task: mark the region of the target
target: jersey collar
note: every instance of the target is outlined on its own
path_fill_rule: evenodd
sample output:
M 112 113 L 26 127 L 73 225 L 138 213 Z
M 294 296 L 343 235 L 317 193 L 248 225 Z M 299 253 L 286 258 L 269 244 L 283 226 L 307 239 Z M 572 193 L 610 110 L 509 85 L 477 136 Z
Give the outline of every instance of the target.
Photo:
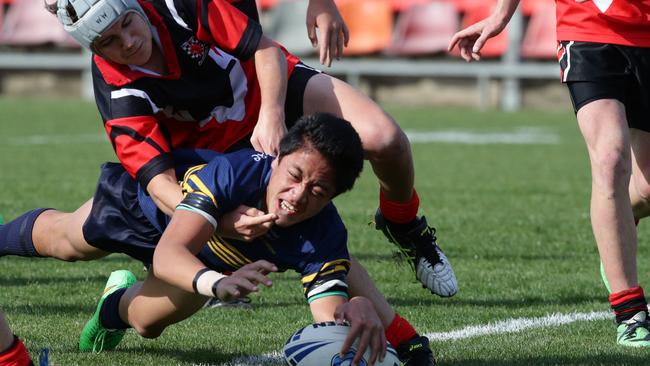
M 169 72 L 168 74 L 157 76 L 132 68 L 127 65 L 120 64 L 109 61 L 95 54 L 93 58 L 106 83 L 115 86 L 123 86 L 143 77 L 166 79 L 178 79 L 180 76 L 180 68 L 171 37 L 161 15 L 155 9 L 151 3 L 139 1 L 151 24 L 155 28 L 158 33 Z

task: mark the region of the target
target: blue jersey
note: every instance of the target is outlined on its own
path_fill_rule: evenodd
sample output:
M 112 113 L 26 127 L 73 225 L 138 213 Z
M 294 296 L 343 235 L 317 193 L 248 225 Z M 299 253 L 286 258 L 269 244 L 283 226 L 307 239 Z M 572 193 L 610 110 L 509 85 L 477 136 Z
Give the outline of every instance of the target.
M 277 265 L 280 270 L 292 269 L 301 274 L 304 293 L 308 301 L 335 294 L 347 296 L 346 277 L 350 264 L 347 248 L 347 231 L 334 205 L 330 203 L 314 217 L 289 227 L 274 227 L 265 235 L 249 242 L 223 238 L 215 234 L 199 253 L 199 257 L 208 267 L 221 272 L 234 271 L 249 263 L 262 259 L 267 260 Z M 191 211 L 201 215 L 215 226 L 220 216 L 242 205 L 260 208 L 271 173 L 272 156 L 247 149 L 227 154 L 220 154 L 209 151 L 178 152 L 175 156 L 178 176 L 183 176 L 182 185 L 185 198 L 178 208 Z M 139 201 L 145 216 L 162 232 L 170 220 L 156 206 L 144 190 L 139 189 Z M 204 164 L 188 167 L 189 162 L 210 161 Z

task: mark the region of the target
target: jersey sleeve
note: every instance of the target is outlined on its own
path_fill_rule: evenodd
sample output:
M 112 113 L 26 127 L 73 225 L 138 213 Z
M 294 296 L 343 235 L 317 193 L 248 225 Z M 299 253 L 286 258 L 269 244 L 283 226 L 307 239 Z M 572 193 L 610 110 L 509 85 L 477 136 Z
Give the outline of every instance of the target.
M 309 235 L 307 247 L 312 247 L 313 251 L 302 269 L 302 283 L 304 295 L 308 303 L 327 296 L 342 296 L 349 299 L 347 280 L 347 274 L 350 268 L 350 259 L 347 247 L 347 231 L 334 206 L 331 204 L 316 216 Z
M 243 203 L 249 206 L 255 206 L 264 194 L 266 185 L 265 180 L 270 171 L 270 167 L 272 160 L 268 155 L 257 153 L 252 150 L 244 150 L 234 153 L 220 155 L 211 160 L 208 164 L 194 167 L 187 170 L 183 179 L 182 186 L 185 197 L 178 208 L 195 212 L 203 216 L 216 228 L 218 220 L 223 214 L 231 211 Z
M 145 188 L 153 177 L 174 166 L 171 150 L 170 140 L 165 135 L 158 121 L 154 116 L 156 112 L 148 96 L 144 91 L 130 87 L 128 84 L 122 87 L 114 87 L 105 82 L 96 65 L 93 62 L 93 80 L 96 103 L 109 139 L 118 158 L 128 173 L 139 181 L 138 182 Z
M 173 0 L 181 17 L 189 24 L 195 27 L 197 38 L 205 42 L 213 44 L 241 60 L 247 60 L 254 54 L 262 35 L 262 28 L 257 21 L 249 17 L 226 0 Z

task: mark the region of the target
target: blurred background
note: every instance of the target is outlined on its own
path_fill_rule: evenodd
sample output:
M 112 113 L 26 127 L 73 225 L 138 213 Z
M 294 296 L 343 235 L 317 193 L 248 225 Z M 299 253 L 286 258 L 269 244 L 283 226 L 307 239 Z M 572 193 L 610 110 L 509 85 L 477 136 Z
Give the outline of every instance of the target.
M 308 41 L 305 20 L 308 0 L 257 0 L 264 32 L 310 65 L 342 78 L 361 89 L 382 104 L 433 106 L 468 106 L 484 109 L 499 109 L 510 111 L 526 108 L 549 110 L 570 110 L 570 103 L 566 90 L 559 81 L 559 68 L 556 61 L 555 9 L 553 0 L 522 0 L 518 10 L 507 29 L 500 35 L 489 41 L 482 52 L 482 62 L 468 64 L 461 60 L 456 52 L 447 52 L 448 41 L 456 31 L 486 17 L 492 10 L 497 0 L 337 0 L 337 5 L 350 30 L 351 39 L 344 58 L 329 68 L 319 65 L 317 53 Z M 0 92 L 2 96 L 80 96 L 92 100 L 92 88 L 88 72 L 90 58 L 62 28 L 55 17 L 44 9 L 42 0 L 0 0 Z

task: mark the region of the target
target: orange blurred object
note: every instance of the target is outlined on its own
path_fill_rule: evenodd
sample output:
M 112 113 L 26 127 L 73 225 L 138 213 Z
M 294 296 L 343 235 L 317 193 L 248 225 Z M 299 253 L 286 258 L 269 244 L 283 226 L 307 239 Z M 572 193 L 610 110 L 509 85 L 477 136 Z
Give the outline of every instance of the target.
M 344 49 L 344 55 L 363 55 L 379 52 L 387 48 L 390 44 L 392 39 L 393 25 L 393 15 L 390 0 L 345 0 L 336 2 L 342 16 L 349 29 L 350 37 L 348 47 Z
M 557 59 L 557 53 L 556 20 L 554 7 L 538 6 L 532 14 L 524 36 L 521 51 L 521 56 L 525 58 Z
M 481 57 L 490 58 L 500 57 L 504 55 L 508 46 L 508 29 L 506 28 L 498 35 L 489 39 L 484 45 L 480 52 Z M 461 27 L 463 29 L 472 25 L 490 16 L 494 7 L 494 3 L 490 1 L 487 5 L 485 2 L 477 5 L 466 8 Z M 457 46 L 451 52 L 452 55 L 458 56 L 460 53 Z
M 14 0 L 12 4 L 7 11 L 0 36 L 0 44 L 19 46 L 34 46 L 52 44 L 63 47 L 79 48 L 80 46 L 63 28 L 55 15 L 48 12 L 45 8 L 42 0 Z

